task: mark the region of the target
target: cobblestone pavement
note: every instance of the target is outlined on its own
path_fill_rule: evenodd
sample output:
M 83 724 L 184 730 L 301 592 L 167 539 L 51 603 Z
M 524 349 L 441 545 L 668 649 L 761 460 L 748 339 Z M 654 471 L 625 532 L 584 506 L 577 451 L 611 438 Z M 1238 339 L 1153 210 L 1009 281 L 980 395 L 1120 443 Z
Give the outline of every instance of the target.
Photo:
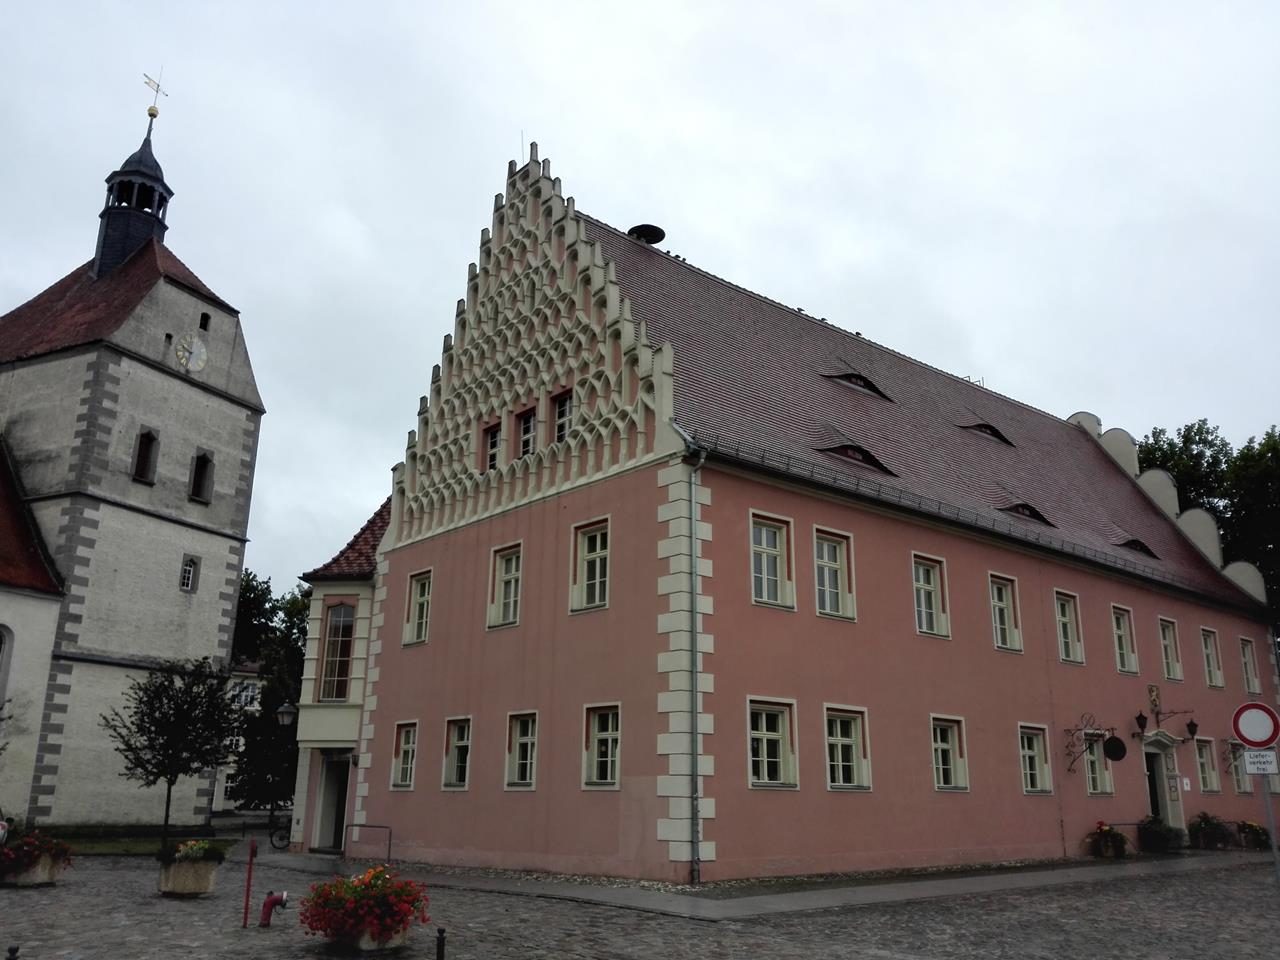
M 1254 863 L 1178 875 L 1115 879 L 1007 893 L 847 908 L 746 921 L 702 922 L 575 902 L 440 888 L 431 892 L 432 924 L 448 927 L 448 960 L 652 960 L 677 956 L 685 960 L 827 960 L 832 957 L 877 960 L 943 960 L 947 958 L 1107 958 L 1175 960 L 1280 957 L 1280 893 L 1268 864 Z M 331 958 L 324 944 L 303 934 L 293 907 L 267 931 L 256 928 L 256 910 L 268 889 L 288 889 L 296 902 L 313 878 L 266 862 L 256 872 L 250 929 L 241 929 L 244 865 L 229 862 L 222 868 L 214 896 L 188 901 L 166 900 L 155 895 L 156 865 L 147 859 L 80 858 L 53 889 L 0 890 L 0 948 L 18 943 L 22 960 L 170 960 L 174 958 Z M 404 959 L 434 957 L 433 930 L 418 929 L 413 945 L 397 954 Z

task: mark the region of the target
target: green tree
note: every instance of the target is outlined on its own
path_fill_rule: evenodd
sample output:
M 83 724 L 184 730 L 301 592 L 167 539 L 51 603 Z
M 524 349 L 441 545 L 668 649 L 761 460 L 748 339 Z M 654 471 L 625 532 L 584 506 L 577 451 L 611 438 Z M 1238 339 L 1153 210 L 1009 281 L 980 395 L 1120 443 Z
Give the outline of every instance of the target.
M 1224 527 L 1224 549 L 1229 559 L 1244 559 L 1258 566 L 1266 584 L 1272 624 L 1280 626 L 1280 436 L 1274 424 L 1260 441 L 1252 437 L 1235 455 L 1226 471 L 1225 496 L 1231 506 L 1230 522 Z
M 262 579 L 246 568 L 242 574 L 232 644 L 232 660 L 237 663 L 256 662 L 261 659 L 263 648 L 270 640 L 275 630 L 279 612 L 278 602 L 272 592 L 270 578 Z
M 1232 445 L 1221 435 L 1218 426 L 1209 426 L 1206 418 L 1178 428 L 1175 435 L 1170 435 L 1164 428 L 1156 427 L 1138 443 L 1140 469 L 1160 468 L 1170 473 L 1178 490 L 1182 511 L 1197 506 L 1210 510 L 1222 523 L 1229 513 L 1230 504 L 1226 496 L 1227 470 L 1233 458 Z
M 176 781 L 216 768 L 231 758 L 240 726 L 240 709 L 227 697 L 228 672 L 217 667 L 207 657 L 197 660 L 175 661 L 151 671 L 143 678 L 133 678 L 126 692 L 124 710 L 115 707 L 100 717 L 100 725 L 107 731 L 126 767 L 120 775 L 149 787 L 163 782 L 166 788 L 161 847 L 167 848 L 172 794 Z

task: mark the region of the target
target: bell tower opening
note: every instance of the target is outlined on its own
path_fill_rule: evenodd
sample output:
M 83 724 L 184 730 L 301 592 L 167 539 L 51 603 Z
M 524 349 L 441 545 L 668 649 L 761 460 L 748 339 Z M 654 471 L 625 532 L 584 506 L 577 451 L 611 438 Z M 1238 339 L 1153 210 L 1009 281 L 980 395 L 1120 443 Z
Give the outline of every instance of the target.
M 166 219 L 168 203 L 174 193 L 164 180 L 163 171 L 154 155 L 151 140 L 154 122 L 159 111 L 153 106 L 148 108 L 149 123 L 141 146 L 115 171 L 108 176 L 106 201 L 100 216 L 100 225 L 93 268 L 95 277 L 106 276 L 127 260 L 149 240 L 163 241 L 167 226 Z

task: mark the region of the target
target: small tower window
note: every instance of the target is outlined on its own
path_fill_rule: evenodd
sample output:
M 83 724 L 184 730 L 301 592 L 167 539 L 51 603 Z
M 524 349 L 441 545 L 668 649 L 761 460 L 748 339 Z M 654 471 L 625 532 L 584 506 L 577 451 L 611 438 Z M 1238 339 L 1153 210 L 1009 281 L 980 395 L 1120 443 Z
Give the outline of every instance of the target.
M 198 590 L 199 569 L 200 563 L 199 559 L 190 555 L 185 555 L 180 568 L 180 578 L 179 587 L 182 592 L 193 593 Z
M 214 467 L 212 455 L 206 452 L 201 452 L 193 459 L 192 464 L 189 493 L 189 498 L 194 501 L 206 504 L 211 502 L 213 489 Z
M 158 457 L 159 442 L 156 433 L 150 429 L 144 429 L 139 434 L 136 442 L 132 476 L 135 481 L 147 484 L 154 484 L 155 480 Z
M 210 322 L 210 314 L 206 312 L 200 313 L 199 327 L 201 331 L 208 331 Z

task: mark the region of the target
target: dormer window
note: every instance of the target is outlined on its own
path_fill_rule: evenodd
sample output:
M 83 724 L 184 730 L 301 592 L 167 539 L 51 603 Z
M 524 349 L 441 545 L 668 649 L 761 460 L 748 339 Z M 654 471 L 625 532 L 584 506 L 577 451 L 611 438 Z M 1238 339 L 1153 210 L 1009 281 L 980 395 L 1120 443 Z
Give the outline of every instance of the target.
M 1154 559 L 1159 559 L 1155 553 L 1142 540 L 1135 538 L 1131 538 L 1119 544 L 1121 546 L 1132 551 L 1143 554 Z
M 963 429 L 986 436 L 1012 447 L 1015 446 L 1005 435 L 994 426 L 985 422 L 972 423 L 974 424 L 963 425 Z
M 1021 518 L 1030 520 L 1041 523 L 1048 526 L 1054 526 L 1044 515 L 1034 507 L 1027 503 L 1023 502 L 1006 507 L 1000 508 L 1003 512 L 1010 513 Z
M 821 452 L 837 457 L 891 476 L 896 476 L 868 450 L 860 446 L 852 444 L 843 444 L 834 447 L 822 448 Z
M 847 373 L 826 375 L 827 379 L 831 379 L 864 392 L 877 396 L 886 401 L 894 402 L 867 377 L 859 373 L 851 371 Z

